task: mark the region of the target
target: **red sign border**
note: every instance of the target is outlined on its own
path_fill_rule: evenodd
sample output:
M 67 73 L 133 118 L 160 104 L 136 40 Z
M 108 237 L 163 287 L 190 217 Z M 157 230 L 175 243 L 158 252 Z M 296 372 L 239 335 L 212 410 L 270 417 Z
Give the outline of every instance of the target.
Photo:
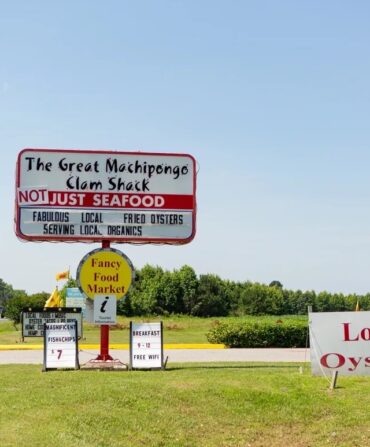
M 147 244 L 158 244 L 181 245 L 187 244 L 194 239 L 196 231 L 196 160 L 192 155 L 184 153 L 143 152 L 139 151 L 120 151 L 98 150 L 65 149 L 33 148 L 25 148 L 19 152 L 17 159 L 16 170 L 15 212 L 15 230 L 16 236 L 20 239 L 31 242 L 68 242 L 79 243 L 77 242 L 87 243 L 108 241 L 114 243 Z M 157 156 L 189 157 L 193 164 L 193 194 L 192 225 L 192 234 L 187 238 L 183 239 L 167 238 L 159 239 L 147 238 L 133 239 L 129 237 L 123 237 L 118 239 L 114 237 L 109 237 L 97 238 L 92 236 L 64 237 L 64 236 L 56 238 L 53 236 L 30 236 L 22 234 L 20 227 L 20 208 L 18 202 L 18 196 L 17 192 L 20 185 L 20 161 L 24 152 L 51 153 L 81 153 L 126 155 Z

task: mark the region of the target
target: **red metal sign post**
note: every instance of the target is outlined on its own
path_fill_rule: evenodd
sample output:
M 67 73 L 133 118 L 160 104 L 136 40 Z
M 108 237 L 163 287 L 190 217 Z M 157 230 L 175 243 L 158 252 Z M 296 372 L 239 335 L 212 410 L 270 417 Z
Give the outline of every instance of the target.
M 93 322 L 100 325 L 100 354 L 83 367 L 91 368 L 114 369 L 121 368 L 128 365 L 122 364 L 119 360 L 113 359 L 109 352 L 109 325 L 116 323 L 117 313 L 117 300 L 122 299 L 129 292 L 134 276 L 134 269 L 130 260 L 120 251 L 110 247 L 111 241 L 106 240 L 102 242 L 102 247 L 89 252 L 81 261 L 77 270 L 77 282 L 79 287 L 94 304 Z
M 111 361 L 114 359 L 110 356 L 109 351 L 109 325 L 103 325 L 105 324 L 101 325 L 100 334 L 100 353 L 96 359 L 96 360 L 105 362 L 106 361 Z M 110 248 L 110 241 L 102 241 L 102 248 Z

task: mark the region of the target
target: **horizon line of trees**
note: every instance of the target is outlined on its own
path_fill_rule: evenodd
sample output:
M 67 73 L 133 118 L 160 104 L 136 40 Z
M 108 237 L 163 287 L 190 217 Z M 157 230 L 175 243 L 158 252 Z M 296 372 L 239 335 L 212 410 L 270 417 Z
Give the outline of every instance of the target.
M 268 285 L 250 281 L 240 282 L 222 279 L 216 274 L 202 274 L 198 276 L 192 267 L 185 265 L 177 270 L 169 271 L 157 266 L 146 265 L 141 269 L 135 270 L 135 280 L 126 297 L 118 302 L 117 309 L 118 314 L 128 316 L 162 315 L 181 314 L 202 317 L 237 316 L 250 315 L 302 315 L 307 314 L 308 306 L 312 306 L 313 311 L 319 312 L 336 311 L 354 311 L 358 302 L 362 310 L 370 310 L 370 294 L 363 295 L 322 292 L 294 290 L 285 289 L 279 281 L 273 281 Z M 42 307 L 50 294 L 43 292 L 29 295 L 23 290 L 14 290 L 11 286 L 0 279 L 0 305 L 5 306 L 5 315 L 14 314 L 19 307 Z M 76 281 L 71 277 L 60 291 L 64 297 L 66 287 L 77 287 Z

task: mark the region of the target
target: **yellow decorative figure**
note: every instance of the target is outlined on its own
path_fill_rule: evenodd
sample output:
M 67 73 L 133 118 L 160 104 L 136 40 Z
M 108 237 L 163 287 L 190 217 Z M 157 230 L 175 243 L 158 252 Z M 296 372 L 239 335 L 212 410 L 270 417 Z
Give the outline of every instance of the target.
M 56 286 L 54 290 L 48 299 L 45 304 L 44 307 L 49 307 L 47 308 L 53 307 L 51 308 L 58 307 L 62 307 L 62 300 L 58 291 L 58 289 Z

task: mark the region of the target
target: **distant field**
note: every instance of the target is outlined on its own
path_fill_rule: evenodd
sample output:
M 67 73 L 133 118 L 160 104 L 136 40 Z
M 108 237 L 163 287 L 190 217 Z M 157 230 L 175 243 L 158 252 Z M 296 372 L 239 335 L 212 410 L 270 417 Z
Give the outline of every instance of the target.
M 169 317 L 164 317 L 132 318 L 118 317 L 118 324 L 110 329 L 110 343 L 129 343 L 129 321 L 163 321 L 164 329 L 164 343 L 208 343 L 206 334 L 212 327 L 216 321 L 238 321 L 247 319 L 258 320 L 274 320 L 295 319 L 306 320 L 308 317 L 280 316 L 248 317 L 228 317 L 202 318 L 182 316 L 173 316 Z M 2 322 L 0 325 L 0 344 L 15 344 L 20 343 L 21 333 L 21 326 L 17 324 L 17 331 L 11 322 Z M 96 344 L 100 342 L 100 327 L 85 323 L 83 333 L 84 338 L 83 343 L 90 344 Z M 33 338 L 25 338 L 25 344 L 38 344 L 42 342 L 40 338 Z
M 170 370 L 151 372 L 136 371 L 132 372 L 65 371 L 42 373 L 41 366 L 28 365 L 16 366 L 12 365 L 0 366 L 1 397 L 0 402 L 0 443 L 2 447 L 26 446 L 45 447 L 51 444 L 59 447 L 86 446 L 109 447 L 113 446 L 180 447 L 317 447 L 325 446 L 364 447 L 370 446 L 370 383 L 368 378 L 339 378 L 339 388 L 330 393 L 326 379 L 311 377 L 309 367 L 300 375 L 298 365 L 229 364 L 194 365 L 174 365 Z

